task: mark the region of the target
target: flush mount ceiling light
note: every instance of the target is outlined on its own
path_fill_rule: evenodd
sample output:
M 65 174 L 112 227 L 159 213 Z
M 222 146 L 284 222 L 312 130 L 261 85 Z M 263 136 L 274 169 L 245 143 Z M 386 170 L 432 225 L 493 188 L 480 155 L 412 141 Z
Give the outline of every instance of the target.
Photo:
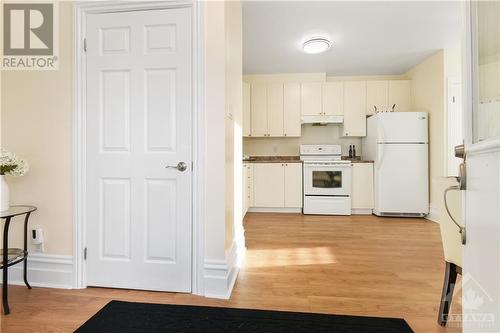
M 328 39 L 324 38 L 313 38 L 308 40 L 303 43 L 303 51 L 308 54 L 316 54 L 324 52 L 330 48 L 331 47 L 331 43 Z

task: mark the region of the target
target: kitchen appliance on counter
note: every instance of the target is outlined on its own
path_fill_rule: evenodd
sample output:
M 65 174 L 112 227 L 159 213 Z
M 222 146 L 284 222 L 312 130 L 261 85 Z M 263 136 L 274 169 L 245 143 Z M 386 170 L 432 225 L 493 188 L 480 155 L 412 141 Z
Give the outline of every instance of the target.
M 351 178 L 352 168 L 351 161 L 347 160 L 342 160 L 341 145 L 300 145 L 300 158 L 303 162 L 303 214 L 310 214 L 335 215 L 351 215 Z
M 429 189 L 428 168 L 428 114 L 424 112 L 391 112 L 389 113 L 379 113 L 367 118 L 367 137 L 362 139 L 362 150 L 364 157 L 374 161 L 374 214 L 380 216 L 404 216 L 423 217 L 429 213 L 429 202 L 428 193 Z

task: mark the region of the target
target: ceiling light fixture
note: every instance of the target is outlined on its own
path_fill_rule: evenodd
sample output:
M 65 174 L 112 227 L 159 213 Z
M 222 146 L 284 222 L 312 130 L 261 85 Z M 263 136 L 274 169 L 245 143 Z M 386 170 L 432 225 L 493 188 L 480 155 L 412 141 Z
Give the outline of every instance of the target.
M 331 43 L 328 39 L 324 38 L 313 38 L 308 40 L 303 43 L 303 50 L 305 53 L 312 54 L 316 54 L 324 52 L 330 48 L 331 47 Z

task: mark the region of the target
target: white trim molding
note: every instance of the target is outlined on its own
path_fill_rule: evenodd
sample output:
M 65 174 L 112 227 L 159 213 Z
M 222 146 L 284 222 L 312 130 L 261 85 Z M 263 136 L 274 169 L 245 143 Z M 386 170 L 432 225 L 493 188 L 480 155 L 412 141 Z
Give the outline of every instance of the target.
M 279 208 L 255 207 L 249 207 L 247 212 L 264 213 L 302 213 L 302 208 L 298 207 L 299 208 L 283 208 L 277 207 Z
M 27 275 L 29 284 L 34 287 L 40 287 L 66 289 L 71 289 L 73 286 L 73 260 L 72 256 L 47 254 L 41 253 L 28 254 L 28 271 Z M 14 285 L 24 285 L 23 274 L 23 264 L 18 264 L 9 268 L 9 279 L 8 283 Z
M 373 213 L 373 209 L 369 208 L 355 208 L 351 209 L 351 214 L 354 215 L 372 215 Z
M 439 211 L 437 207 L 433 204 L 431 203 L 429 207 L 429 213 L 425 218 L 433 222 L 439 223 Z
M 192 66 L 193 98 L 193 167 L 192 254 L 192 294 L 204 295 L 204 259 L 205 187 L 205 158 L 204 154 L 205 138 L 204 93 L 205 86 L 204 71 L 204 24 L 203 15 L 204 5 L 202 1 L 190 0 L 159 0 L 157 1 L 78 1 L 74 3 L 74 77 L 73 134 L 73 221 L 74 226 L 73 236 L 74 250 L 72 284 L 73 288 L 86 288 L 86 266 L 83 256 L 84 249 L 86 245 L 85 224 L 86 170 L 86 119 L 85 115 L 86 109 L 86 63 L 83 40 L 86 34 L 86 17 L 90 14 L 143 10 L 164 9 L 186 7 L 192 8 L 192 38 L 193 62 Z
M 227 252 L 225 260 L 205 260 L 204 269 L 204 296 L 212 298 L 229 299 L 231 295 L 239 270 L 238 263 L 238 256 L 244 255 L 242 253 L 238 253 L 237 245 L 234 241 L 229 251 Z

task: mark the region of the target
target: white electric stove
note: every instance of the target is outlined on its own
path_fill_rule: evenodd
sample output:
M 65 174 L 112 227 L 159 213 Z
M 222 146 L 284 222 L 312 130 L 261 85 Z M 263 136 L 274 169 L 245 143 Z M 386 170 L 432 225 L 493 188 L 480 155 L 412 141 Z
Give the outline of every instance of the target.
M 303 210 L 304 214 L 339 215 L 351 215 L 351 180 L 352 166 L 351 161 L 341 159 L 341 145 L 300 145 L 300 157 L 303 162 L 303 187 L 304 195 Z

